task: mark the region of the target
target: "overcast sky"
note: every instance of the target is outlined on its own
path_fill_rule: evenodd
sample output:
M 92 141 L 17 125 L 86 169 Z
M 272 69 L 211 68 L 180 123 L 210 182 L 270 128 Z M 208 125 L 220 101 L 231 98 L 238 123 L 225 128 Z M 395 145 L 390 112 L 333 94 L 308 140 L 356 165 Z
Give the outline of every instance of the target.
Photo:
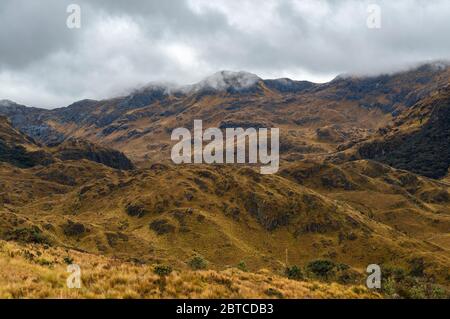
M 293 79 L 320 82 L 328 81 L 340 73 L 357 73 L 370 74 L 398 70 L 419 62 L 439 59 L 450 60 L 450 0 L 387 0 L 383 1 L 333 0 L 157 0 L 43 0 L 39 1 L 19 0 L 0 0 L 0 99 L 9 99 L 26 105 L 50 108 L 65 106 L 77 100 L 88 98 L 98 99 L 117 96 L 149 82 L 174 82 L 180 84 L 192 83 L 220 70 L 245 70 L 266 78 L 289 77 Z M 66 25 L 68 5 L 73 3 L 81 5 L 81 29 L 69 29 Z M 368 7 L 373 2 L 381 7 L 381 29 L 367 28 Z

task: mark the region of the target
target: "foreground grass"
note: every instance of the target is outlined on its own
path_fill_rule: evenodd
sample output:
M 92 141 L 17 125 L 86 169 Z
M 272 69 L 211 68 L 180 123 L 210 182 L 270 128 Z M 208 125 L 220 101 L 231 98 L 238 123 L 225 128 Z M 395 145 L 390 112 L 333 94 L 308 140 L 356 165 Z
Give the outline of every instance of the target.
M 234 269 L 219 271 L 208 270 L 200 271 L 174 271 L 164 277 L 155 274 L 153 265 L 139 265 L 105 257 L 58 248 L 30 245 L 21 245 L 11 242 L 0 241 L 0 298 L 379 298 L 380 295 L 370 292 L 363 286 L 347 286 L 309 281 L 294 281 L 272 274 L 264 269 L 256 273 L 249 273 Z M 69 263 L 78 264 L 81 268 L 82 289 L 68 289 L 66 281 L 70 274 L 66 270 Z

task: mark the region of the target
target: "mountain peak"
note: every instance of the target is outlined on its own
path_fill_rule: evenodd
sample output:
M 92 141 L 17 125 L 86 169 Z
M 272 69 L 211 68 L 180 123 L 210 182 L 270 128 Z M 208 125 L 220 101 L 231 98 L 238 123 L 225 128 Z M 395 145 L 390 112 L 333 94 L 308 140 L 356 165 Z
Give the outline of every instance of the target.
M 234 90 L 239 91 L 247 89 L 253 86 L 262 79 L 256 75 L 248 72 L 241 71 L 237 72 L 231 71 L 221 71 L 216 73 L 193 85 L 187 87 L 188 91 L 193 91 L 195 92 L 203 90 L 214 90 L 221 91 Z
M 0 106 L 7 107 L 13 106 L 18 104 L 10 100 L 4 99 L 2 100 L 0 100 Z

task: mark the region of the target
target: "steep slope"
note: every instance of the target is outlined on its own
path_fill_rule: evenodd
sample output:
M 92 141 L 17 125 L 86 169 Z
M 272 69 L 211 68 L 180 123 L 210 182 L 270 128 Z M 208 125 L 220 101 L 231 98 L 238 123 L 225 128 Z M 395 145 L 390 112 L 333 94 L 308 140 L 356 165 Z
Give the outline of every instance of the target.
M 48 165 L 58 160 L 66 161 L 67 160 L 78 160 L 85 159 L 100 163 L 113 168 L 129 170 L 134 168 L 133 163 L 121 152 L 108 148 L 96 145 L 90 142 L 73 138 L 69 138 L 62 142 L 52 147 L 46 147 L 37 143 L 31 138 L 18 131 L 12 127 L 10 122 L 4 117 L 0 116 L 0 162 L 4 162 L 12 164 L 19 167 L 31 167 L 39 165 Z
M 31 107 L 27 107 L 8 100 L 0 100 L 0 115 L 6 116 L 10 121 L 14 127 L 26 135 L 32 137 L 37 141 L 45 144 L 58 143 L 65 139 L 63 134 L 53 129 L 46 121 L 46 114 L 48 114 L 48 110 Z
M 53 161 L 51 154 L 42 149 L 32 138 L 25 136 L 13 128 L 8 120 L 4 117 L 0 116 L 0 162 L 7 162 L 20 167 L 31 167 L 37 165 L 44 165 L 52 163 Z
M 450 86 L 448 85 L 438 90 L 431 96 L 423 99 L 410 110 L 396 120 L 392 126 L 385 129 L 380 132 L 379 137 L 361 145 L 358 149 L 359 154 L 364 158 L 371 158 L 397 168 L 408 170 L 426 176 L 434 178 L 441 178 L 447 175 L 450 164 Z
M 72 160 L 80 160 L 85 159 L 106 165 L 113 168 L 120 169 L 129 170 L 134 168 L 133 163 L 122 153 L 118 151 L 100 146 L 87 141 L 73 138 L 69 138 L 60 144 L 52 148 L 51 150 L 55 157 L 63 161 Z

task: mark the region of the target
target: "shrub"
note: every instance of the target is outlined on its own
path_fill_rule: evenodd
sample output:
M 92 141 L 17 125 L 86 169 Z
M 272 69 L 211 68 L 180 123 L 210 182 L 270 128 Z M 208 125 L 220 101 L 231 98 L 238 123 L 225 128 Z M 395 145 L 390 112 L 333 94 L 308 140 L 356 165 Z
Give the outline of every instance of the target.
M 283 294 L 278 290 L 274 288 L 268 288 L 265 292 L 266 295 L 270 297 L 273 297 L 281 299 L 284 298 Z
M 307 269 L 316 276 L 318 277 L 327 279 L 331 277 L 335 274 L 335 269 L 337 265 L 333 262 L 328 260 L 316 260 L 311 262 L 307 265 Z
M 149 212 L 146 208 L 145 205 L 139 202 L 137 203 L 128 203 L 125 208 L 127 214 L 132 217 L 136 217 L 141 218 L 146 215 L 150 213 Z
M 346 264 L 341 263 L 337 265 L 337 269 L 340 271 L 346 271 L 350 269 L 350 266 Z
M 5 239 L 9 241 L 17 241 L 27 243 L 45 244 L 49 244 L 50 240 L 45 235 L 37 226 L 33 226 L 30 228 L 20 228 L 9 231 L 5 234 Z
M 346 284 L 355 283 L 357 280 L 357 275 L 354 273 L 347 271 L 345 271 L 338 275 L 337 281 L 342 284 Z
M 40 258 L 36 260 L 36 263 L 42 266 L 53 266 L 53 262 L 50 261 L 44 258 Z
M 395 280 L 391 277 L 388 278 L 382 281 L 382 290 L 388 297 L 392 298 L 397 297 L 396 290 L 396 284 Z
M 207 265 L 207 263 L 205 259 L 203 257 L 199 256 L 194 256 L 189 262 L 189 266 L 194 270 L 199 270 L 206 269 Z
M 382 270 L 383 276 L 385 278 L 391 278 L 397 282 L 400 282 L 406 279 L 407 273 L 403 268 L 388 266 L 384 266 Z
M 87 231 L 86 227 L 82 224 L 81 223 L 73 222 L 69 220 L 66 224 L 63 225 L 64 234 L 67 236 L 71 236 L 71 237 L 75 236 L 79 236 L 83 234 Z
M 175 230 L 175 226 L 174 226 L 166 219 L 160 219 L 153 221 L 150 225 L 150 229 L 154 230 L 158 235 L 162 235 L 176 231 Z
M 295 265 L 291 267 L 287 267 L 285 271 L 286 276 L 290 279 L 297 280 L 301 280 L 304 278 L 303 274 L 301 270 L 298 266 Z
M 247 272 L 248 270 L 246 263 L 244 261 L 240 261 L 237 266 L 238 269 L 244 272 Z
M 165 265 L 156 265 L 154 269 L 154 273 L 162 277 L 168 276 L 173 271 L 172 267 Z
M 63 257 L 65 258 L 63 259 L 66 264 L 69 265 L 73 264 L 74 261 L 73 258 L 69 257 L 71 256 L 65 256 L 67 257 Z
M 411 267 L 410 274 L 411 275 L 417 277 L 424 277 L 425 265 L 423 258 L 415 258 L 411 260 L 410 259 L 409 263 Z
M 450 297 L 449 293 L 448 295 L 445 290 L 441 287 L 437 286 L 434 286 L 430 288 L 431 290 L 430 294 L 432 299 L 447 299 Z

